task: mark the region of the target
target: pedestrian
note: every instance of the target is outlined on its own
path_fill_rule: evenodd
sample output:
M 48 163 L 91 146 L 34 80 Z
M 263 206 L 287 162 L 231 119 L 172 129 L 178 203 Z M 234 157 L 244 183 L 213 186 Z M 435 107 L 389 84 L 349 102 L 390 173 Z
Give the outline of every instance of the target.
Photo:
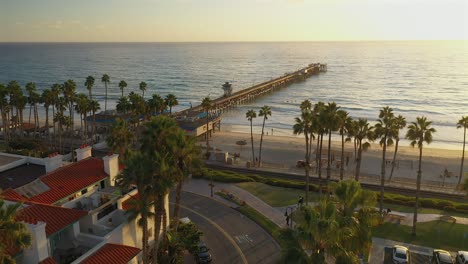
M 300 208 L 301 207 L 302 207 L 304 200 L 302 196 L 299 196 L 298 204 Z
M 290 216 L 288 215 L 287 214 L 286 219 L 287 226 L 289 226 L 289 224 Z

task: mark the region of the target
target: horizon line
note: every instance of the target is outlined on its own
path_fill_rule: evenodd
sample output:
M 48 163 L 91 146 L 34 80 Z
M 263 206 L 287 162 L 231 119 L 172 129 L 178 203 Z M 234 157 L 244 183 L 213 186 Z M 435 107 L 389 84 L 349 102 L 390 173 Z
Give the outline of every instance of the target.
M 141 44 L 148 43 L 296 43 L 319 42 L 432 42 L 441 41 L 439 42 L 448 41 L 468 41 L 468 39 L 448 39 L 444 40 L 440 39 L 418 39 L 396 40 L 388 40 L 383 39 L 379 40 L 267 40 L 263 41 L 247 40 L 239 41 L 235 40 L 231 41 L 170 41 L 0 41 L 0 44 L 51 44 L 58 43 L 56 44 L 89 43 L 123 43 L 121 44 L 130 43 L 143 43 Z

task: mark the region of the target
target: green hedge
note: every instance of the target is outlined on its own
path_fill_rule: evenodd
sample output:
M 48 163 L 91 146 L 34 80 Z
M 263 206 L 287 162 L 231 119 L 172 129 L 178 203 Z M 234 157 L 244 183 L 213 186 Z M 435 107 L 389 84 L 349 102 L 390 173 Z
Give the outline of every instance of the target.
M 231 183 L 248 182 L 258 182 L 274 186 L 304 190 L 305 186 L 305 182 L 280 179 L 276 178 L 269 178 L 253 174 L 243 174 L 230 171 L 218 170 L 209 170 L 205 168 L 192 177 L 210 179 L 210 173 L 212 176 L 214 181 Z M 465 214 L 468 214 L 468 203 L 462 203 L 446 200 L 431 198 L 420 198 L 420 207 L 436 209 Z M 384 203 L 403 205 L 413 207 L 415 204 L 415 197 L 390 193 L 384 193 Z M 318 192 L 319 190 L 318 185 L 310 184 L 309 187 L 311 191 Z M 322 186 L 322 190 L 326 191 L 326 186 Z M 378 198 L 380 197 L 379 192 L 376 192 Z

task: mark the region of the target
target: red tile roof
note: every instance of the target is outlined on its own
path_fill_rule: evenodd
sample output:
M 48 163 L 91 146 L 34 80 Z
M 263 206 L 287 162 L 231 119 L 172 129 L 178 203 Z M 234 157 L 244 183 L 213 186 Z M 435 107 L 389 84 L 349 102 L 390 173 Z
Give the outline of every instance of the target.
M 1 193 L 0 192 L 0 197 L 4 198 L 5 200 L 16 201 L 24 201 L 27 199 L 21 195 L 14 190 L 10 188 L 5 190 Z
M 141 250 L 141 249 L 133 247 L 123 245 L 113 244 L 107 243 L 97 251 L 93 254 L 82 261 L 81 264 L 105 264 L 109 263 L 118 264 L 126 264 L 136 256 Z
M 55 206 L 42 204 L 33 204 L 18 211 L 17 215 L 16 217 L 17 221 L 22 221 L 26 222 L 30 224 L 36 224 L 40 221 L 46 223 L 46 236 L 48 237 L 53 234 L 72 224 L 77 221 L 84 216 L 88 214 L 86 211 L 82 211 L 78 210 Z
M 93 158 L 89 158 L 58 169 L 44 176 L 40 177 L 40 180 L 48 186 L 50 190 L 37 195 L 30 198 L 30 201 L 48 204 L 52 204 L 75 193 L 108 177 L 104 170 L 104 165 L 102 159 Z
M 129 210 L 136 205 L 136 201 L 141 199 L 139 193 L 135 193 L 137 194 L 133 195 L 124 201 L 122 203 L 122 209 L 126 211 Z
M 57 264 L 57 263 L 53 258 L 49 257 L 45 259 L 42 261 L 38 263 L 40 264 Z

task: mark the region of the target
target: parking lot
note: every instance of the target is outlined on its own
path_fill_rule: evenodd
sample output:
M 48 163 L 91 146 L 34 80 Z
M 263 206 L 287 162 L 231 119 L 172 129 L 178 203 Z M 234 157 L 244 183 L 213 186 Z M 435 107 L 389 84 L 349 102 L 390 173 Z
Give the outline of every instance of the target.
M 430 256 L 411 252 L 410 255 L 410 264 L 430 264 Z M 388 247 L 385 248 L 385 253 L 384 264 L 393 264 L 392 259 L 392 248 Z

